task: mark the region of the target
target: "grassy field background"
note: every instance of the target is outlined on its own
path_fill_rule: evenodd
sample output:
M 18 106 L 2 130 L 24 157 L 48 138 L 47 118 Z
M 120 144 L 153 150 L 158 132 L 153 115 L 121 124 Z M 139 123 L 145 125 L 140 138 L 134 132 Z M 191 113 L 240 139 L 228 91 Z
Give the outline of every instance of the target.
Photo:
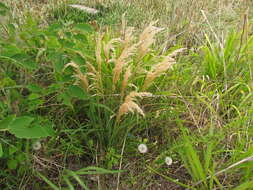
M 0 5 L 0 190 L 43 190 L 52 189 L 56 190 L 101 189 L 175 190 L 186 189 L 206 190 L 223 189 L 242 190 L 253 189 L 252 168 L 253 152 L 252 135 L 253 101 L 252 97 L 253 83 L 253 10 L 253 0 L 177 0 L 123 0 L 41 0 L 4 0 Z M 96 8 L 100 12 L 95 15 L 70 7 L 71 3 Z

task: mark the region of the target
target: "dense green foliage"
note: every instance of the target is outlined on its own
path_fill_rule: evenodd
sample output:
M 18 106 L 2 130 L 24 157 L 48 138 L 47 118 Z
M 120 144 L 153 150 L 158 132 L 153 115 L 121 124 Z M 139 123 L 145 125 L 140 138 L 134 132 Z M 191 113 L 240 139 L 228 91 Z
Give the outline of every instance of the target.
M 155 34 L 163 30 L 152 23 L 140 32 L 134 32 L 133 28 L 127 26 L 123 16 L 113 14 L 114 7 L 96 6 L 102 13 L 93 16 L 68 8 L 64 4 L 51 12 L 49 25 L 43 25 L 28 12 L 21 23 L 11 16 L 11 9 L 4 4 L 0 3 L 0 49 L 0 189 L 86 189 L 147 189 L 157 188 L 156 184 L 161 184 L 162 188 L 211 190 L 216 189 L 230 189 L 241 190 L 252 189 L 252 168 L 253 152 L 252 135 L 253 101 L 252 97 L 253 83 L 253 37 L 247 15 L 244 18 L 244 23 L 240 31 L 231 31 L 223 38 L 218 37 L 215 32 L 212 36 L 206 35 L 201 46 L 197 43 L 191 47 L 182 48 L 191 44 L 181 38 L 172 46 L 156 44 L 156 37 L 160 43 L 164 37 Z M 138 153 L 138 144 L 147 144 L 148 150 L 145 154 Z M 171 157 L 174 162 L 166 166 L 165 157 Z M 121 29 L 115 31 L 115 24 L 122 20 Z M 87 23 L 95 20 L 99 23 L 95 27 Z M 103 25 L 113 25 L 113 30 L 108 28 L 104 30 Z M 120 14 L 124 8 L 114 4 Z M 134 17 L 133 13 L 127 20 L 131 24 Z M 96 31 L 99 24 L 103 29 Z

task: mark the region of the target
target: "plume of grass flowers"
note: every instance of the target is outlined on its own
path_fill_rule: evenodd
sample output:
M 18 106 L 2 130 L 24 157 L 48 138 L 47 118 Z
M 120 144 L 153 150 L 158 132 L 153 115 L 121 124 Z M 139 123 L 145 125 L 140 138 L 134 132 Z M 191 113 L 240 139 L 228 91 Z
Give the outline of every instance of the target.
M 111 55 L 111 51 L 114 53 L 115 53 L 115 50 L 114 44 L 117 43 L 121 42 L 122 40 L 119 38 L 115 38 L 111 39 L 108 43 L 104 43 L 103 49 L 106 60 L 105 62 L 108 63 L 112 60 L 110 60 Z M 113 57 L 115 57 L 115 54 L 114 55 L 113 53 Z
M 71 62 L 67 64 L 66 64 L 64 68 L 65 69 L 70 66 L 71 67 L 73 68 L 76 74 L 74 76 L 79 80 L 80 84 L 84 90 L 85 89 L 87 92 L 89 89 L 89 82 L 86 74 L 83 74 L 80 69 L 79 65 L 75 64 L 77 63 Z
M 134 44 L 130 46 L 131 47 L 125 46 L 121 53 L 119 57 L 114 60 L 115 64 L 114 68 L 113 69 L 113 90 L 115 90 L 116 84 L 117 83 L 119 79 L 123 69 L 132 59 L 132 55 L 136 54 L 135 53 L 135 49 L 136 49 L 138 44 Z
M 140 33 L 139 40 L 140 44 L 138 48 L 138 59 L 140 60 L 149 52 L 150 48 L 150 47 L 155 41 L 155 35 L 164 29 L 162 28 L 160 28 L 153 25 L 157 23 L 157 21 L 153 22 L 151 22 L 148 27 L 147 26 L 141 34 Z
M 132 74 L 131 71 L 131 67 L 129 66 L 126 70 L 125 74 L 124 75 L 121 87 L 121 97 L 124 97 L 124 93 L 128 83 L 129 79 L 130 78 Z
M 130 113 L 137 113 L 143 116 L 145 115 L 143 111 L 136 102 L 137 98 L 141 98 L 153 95 L 146 90 L 153 84 L 155 79 L 165 73 L 176 62 L 175 58 L 177 54 L 185 50 L 185 47 L 174 51 L 168 55 L 162 57 L 161 62 L 152 65 L 150 70 L 144 75 L 136 71 L 140 69 L 145 70 L 146 64 L 138 64 L 140 60 L 150 51 L 151 46 L 155 40 L 155 35 L 164 29 L 154 26 L 155 22 L 151 22 L 140 35 L 139 39 L 135 40 L 134 29 L 133 27 L 127 27 L 125 22 L 121 38 L 110 38 L 110 34 L 98 34 L 96 39 L 94 55 L 95 59 L 86 61 L 87 74 L 83 74 L 78 65 L 73 62 L 71 62 L 64 67 L 72 66 L 76 72 L 75 76 L 80 82 L 82 87 L 94 95 L 103 97 L 103 103 L 106 103 L 106 97 L 110 97 L 110 102 L 113 95 L 118 92 L 120 99 L 115 99 L 115 102 L 119 101 L 120 106 L 116 116 L 116 123 L 120 122 L 123 115 Z M 152 54 L 153 60 L 160 59 L 156 54 Z M 131 89 L 133 86 L 136 89 L 141 89 L 141 92 Z M 140 85 L 144 79 L 144 83 L 141 87 Z M 96 101 L 101 101 L 99 97 Z
M 123 115 L 130 113 L 132 113 L 136 112 L 143 116 L 145 116 L 144 112 L 143 111 L 136 102 L 137 100 L 137 98 L 142 98 L 146 96 L 152 96 L 152 93 L 144 92 L 139 92 L 133 91 L 128 95 L 127 95 L 123 103 L 120 107 L 117 115 L 116 122 L 118 123 Z
M 174 58 L 177 54 L 185 50 L 185 48 L 182 48 L 174 51 L 170 54 L 162 58 L 164 59 L 159 63 L 154 65 L 153 65 L 150 71 L 148 72 L 144 81 L 144 86 L 143 84 L 142 90 L 145 90 L 151 85 L 155 78 L 159 77 L 161 75 L 165 72 L 170 68 L 172 67 L 172 65 L 176 63 L 176 60 Z

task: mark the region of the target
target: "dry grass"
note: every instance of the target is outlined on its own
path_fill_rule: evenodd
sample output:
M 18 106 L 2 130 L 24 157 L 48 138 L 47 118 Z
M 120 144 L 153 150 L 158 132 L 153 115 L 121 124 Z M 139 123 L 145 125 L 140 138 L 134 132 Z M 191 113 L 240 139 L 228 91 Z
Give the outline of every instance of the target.
M 77 78 L 81 84 L 81 85 L 83 88 L 83 90 L 84 88 L 87 92 L 89 88 L 89 82 L 87 76 L 88 75 L 83 74 L 80 69 L 80 68 L 76 63 L 72 62 L 71 62 L 67 64 L 66 64 L 64 68 L 65 69 L 70 66 L 70 67 L 74 68 L 74 69 L 76 73 L 75 78 Z
M 140 35 L 139 42 L 140 40 L 140 45 L 138 49 L 138 58 L 141 59 L 146 55 L 149 51 L 150 46 L 155 42 L 155 35 L 164 29 L 156 27 L 153 25 L 158 22 L 151 22 L 148 27 L 146 27 L 142 33 Z
M 132 13 L 131 6 L 135 7 L 135 11 L 138 16 L 131 20 L 131 24 L 140 28 L 154 20 L 158 20 L 158 26 L 165 28 L 166 36 L 168 36 L 165 42 L 166 46 L 172 46 L 178 38 L 183 37 L 185 43 L 190 46 L 193 44 L 200 44 L 203 40 L 205 32 L 212 37 L 212 33 L 201 13 L 202 9 L 206 14 L 211 24 L 215 29 L 215 31 L 220 38 L 223 38 L 226 34 L 226 33 L 237 27 L 241 29 L 243 15 L 247 9 L 253 7 L 253 0 L 214 0 L 210 1 L 206 0 L 183 0 L 179 1 L 169 0 L 161 0 L 157 1 L 151 0 L 130 0 L 126 1 L 122 0 L 101 0 L 97 2 L 109 7 L 118 2 L 121 6 L 125 7 L 126 17 L 130 18 Z M 85 4 L 95 7 L 96 1 L 89 0 Z M 253 18 L 253 14 L 251 14 L 249 18 Z
M 126 88 L 128 84 L 129 78 L 130 78 L 132 74 L 131 70 L 131 66 L 129 66 L 126 70 L 126 71 L 123 78 L 121 89 L 121 97 L 124 97 L 124 95 Z
M 85 1 L 79 0 L 52 0 L 36 1 L 32 0 L 28 1 L 24 0 L 2 0 L 12 8 L 13 16 L 17 18 L 17 14 L 22 23 L 22 15 L 24 16 L 28 10 L 30 12 L 46 24 L 48 22 L 46 19 L 51 10 L 65 3 L 68 4 L 78 4 L 93 8 L 99 4 L 105 7 L 113 7 L 112 15 L 106 15 L 108 18 L 119 17 L 125 12 L 127 19 L 131 18 L 130 24 L 140 28 L 154 20 L 158 20 L 158 26 L 165 28 L 165 36 L 169 36 L 165 41 L 163 37 L 160 42 L 164 42 L 164 45 L 168 47 L 172 46 L 179 37 L 184 38 L 184 43 L 189 46 L 193 44 L 200 44 L 203 40 L 205 32 L 212 36 L 212 32 L 207 24 L 205 19 L 201 13 L 201 9 L 205 12 L 208 19 L 215 30 L 215 32 L 220 38 L 224 38 L 227 32 L 236 27 L 241 28 L 244 13 L 253 6 L 253 0 L 214 0 L 210 1 L 206 0 L 184 0 L 180 1 L 168 0 L 161 0 L 157 1 L 151 0 L 127 0 L 129 1 L 121 0 L 89 0 Z M 253 18 L 253 14 L 249 10 L 249 19 Z M 117 11 L 117 5 L 122 6 Z M 131 15 L 137 15 L 132 18 Z M 101 18 L 102 21 L 105 18 Z
M 133 91 L 127 96 L 126 97 L 124 102 L 120 107 L 117 116 L 116 121 L 119 122 L 122 116 L 129 113 L 134 113 L 135 111 L 143 116 L 145 116 L 144 112 L 143 111 L 136 102 L 137 98 L 142 98 L 146 96 L 152 96 L 152 94 L 147 92 L 137 92 Z
M 138 45 L 139 44 L 134 44 L 130 46 L 131 47 L 125 46 L 123 49 L 119 57 L 115 59 L 114 58 L 115 65 L 113 71 L 113 81 L 114 87 L 113 87 L 115 90 L 115 87 L 119 79 L 121 72 L 122 74 L 123 67 L 127 65 L 131 60 L 131 56 L 134 55 L 136 49 Z
M 147 73 L 144 83 L 143 88 L 143 90 L 145 90 L 153 83 L 154 79 L 160 76 L 161 75 L 170 68 L 172 67 L 172 65 L 176 63 L 176 60 L 174 58 L 177 54 L 182 52 L 187 48 L 183 48 L 176 50 L 170 54 L 164 57 L 162 61 L 163 62 L 161 62 L 157 64 L 152 66 L 151 70 Z

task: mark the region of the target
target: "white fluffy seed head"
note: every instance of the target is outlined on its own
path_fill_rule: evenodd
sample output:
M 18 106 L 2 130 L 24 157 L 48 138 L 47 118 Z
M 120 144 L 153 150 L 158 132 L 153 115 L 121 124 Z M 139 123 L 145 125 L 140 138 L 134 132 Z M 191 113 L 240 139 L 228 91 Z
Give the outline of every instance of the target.
M 171 164 L 172 166 L 173 161 L 171 157 L 166 157 L 165 160 L 166 165 L 170 166 Z
M 37 150 L 41 149 L 42 145 L 41 145 L 40 141 L 37 141 L 33 143 L 32 146 L 33 150 Z
M 148 149 L 146 145 L 144 144 L 140 144 L 138 147 L 139 152 L 143 154 L 146 153 L 147 153 Z

